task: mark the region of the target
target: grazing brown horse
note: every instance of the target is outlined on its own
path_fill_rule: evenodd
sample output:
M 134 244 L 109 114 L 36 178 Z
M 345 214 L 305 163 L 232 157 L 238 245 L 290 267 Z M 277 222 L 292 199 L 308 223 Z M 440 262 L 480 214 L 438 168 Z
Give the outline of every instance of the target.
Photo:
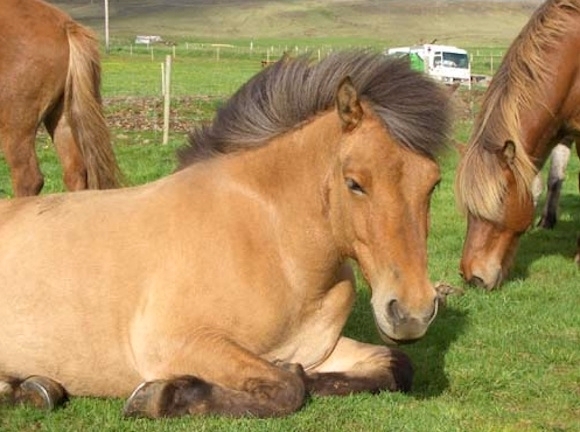
M 40 0 L 2 0 L 0 15 L 0 142 L 11 173 L 13 191 L 16 196 L 37 195 L 43 187 L 43 176 L 39 168 L 35 150 L 36 131 L 43 122 L 54 143 L 63 168 L 64 183 L 68 190 L 77 190 L 89 188 L 113 188 L 119 186 L 119 171 L 111 145 L 109 133 L 102 110 L 100 92 L 100 69 L 98 43 L 90 31 L 75 22 L 67 15 L 58 9 Z
M 141 187 L 27 198 L 0 202 L 0 379 L 13 400 L 22 400 L 40 388 L 57 397 L 62 386 L 69 395 L 130 397 L 124 410 L 127 415 L 155 417 L 203 413 L 231 415 L 280 416 L 296 411 L 303 404 L 306 393 L 327 394 L 410 389 L 412 370 L 408 357 L 399 350 L 355 341 L 341 335 L 356 295 L 349 260 L 356 259 L 372 290 L 371 306 L 380 335 L 386 340 L 411 341 L 422 337 L 437 313 L 438 294 L 428 279 L 426 246 L 430 197 L 441 176 L 435 157 L 446 147 L 448 124 L 448 95 L 438 85 L 400 62 L 380 55 L 348 52 L 335 54 L 315 64 L 304 58 L 283 60 L 255 75 L 217 112 L 214 122 L 192 132 L 190 146 L 180 153 L 181 169 L 167 177 Z
M 460 266 L 463 277 L 468 281 L 489 289 L 496 287 L 504 280 L 512 264 L 520 237 L 531 225 L 534 213 L 531 190 L 532 181 L 555 145 L 565 136 L 575 135 L 580 129 L 580 0 L 550 0 L 541 5 L 512 44 L 485 95 L 480 113 L 476 119 L 468 147 L 457 170 L 456 191 L 458 201 L 468 215 L 468 227 Z

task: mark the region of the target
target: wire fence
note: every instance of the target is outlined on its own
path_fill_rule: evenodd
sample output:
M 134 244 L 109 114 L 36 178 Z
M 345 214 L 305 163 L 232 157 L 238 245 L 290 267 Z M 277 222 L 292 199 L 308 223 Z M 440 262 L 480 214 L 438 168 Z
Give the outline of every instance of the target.
M 384 52 L 384 47 L 343 47 L 323 46 L 255 45 L 239 46 L 223 44 L 183 43 L 178 45 L 155 44 L 151 45 L 123 45 L 113 46 L 108 53 L 103 55 L 103 93 L 107 115 L 111 126 L 118 130 L 148 132 L 153 134 L 155 140 L 161 140 L 164 132 L 180 137 L 197 124 L 209 120 L 217 108 L 245 82 L 264 67 L 287 54 L 294 56 L 309 53 L 315 58 L 322 58 L 335 51 L 347 48 L 361 48 Z M 496 50 L 471 50 L 470 55 L 473 75 L 489 77 L 494 74 L 502 59 L 503 52 Z M 164 105 L 164 63 L 168 55 L 172 60 L 169 107 Z M 163 131 L 164 122 L 169 128 L 168 132 Z M 169 119 L 164 118 L 164 112 L 169 114 Z
M 386 51 L 386 47 L 368 46 L 349 46 L 315 45 L 309 46 L 287 45 L 260 45 L 251 43 L 246 45 L 217 44 L 186 42 L 181 44 L 119 45 L 112 47 L 107 58 L 111 60 L 107 74 L 126 73 L 126 68 L 137 63 L 141 65 L 142 69 L 138 80 L 126 82 L 130 87 L 125 89 L 112 77 L 111 81 L 115 87 L 105 88 L 105 93 L 124 93 L 135 96 L 160 93 L 162 89 L 160 78 L 162 76 L 159 67 L 167 55 L 171 55 L 176 63 L 174 83 L 172 90 L 174 95 L 190 95 L 194 93 L 202 92 L 207 95 L 225 95 L 233 93 L 244 81 L 265 66 L 276 61 L 285 55 L 297 56 L 308 53 L 314 58 L 320 59 L 339 49 L 365 49 L 379 51 Z M 472 74 L 477 75 L 493 76 L 504 55 L 504 50 L 482 49 L 469 50 Z M 209 82 L 208 76 L 212 78 L 213 83 Z M 149 66 L 145 60 L 150 60 Z M 153 82 L 147 81 L 153 78 Z

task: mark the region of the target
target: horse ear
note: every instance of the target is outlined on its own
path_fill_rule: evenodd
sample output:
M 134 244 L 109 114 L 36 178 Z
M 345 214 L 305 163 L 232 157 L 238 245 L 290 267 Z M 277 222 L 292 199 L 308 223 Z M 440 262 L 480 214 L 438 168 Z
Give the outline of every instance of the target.
M 516 152 L 515 143 L 511 140 L 506 140 L 503 147 L 501 151 L 501 153 L 504 159 L 508 166 L 512 167 L 514 165 L 516 156 Z
M 350 132 L 359 124 L 362 118 L 363 112 L 357 92 L 350 78 L 351 77 L 345 77 L 341 82 L 338 87 L 336 99 L 336 105 L 339 117 L 342 122 L 342 127 L 344 132 Z

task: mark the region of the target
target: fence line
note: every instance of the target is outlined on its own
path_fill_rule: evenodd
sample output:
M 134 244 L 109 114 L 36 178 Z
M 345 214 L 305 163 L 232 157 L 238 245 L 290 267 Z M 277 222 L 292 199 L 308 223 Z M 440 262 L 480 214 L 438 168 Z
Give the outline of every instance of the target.
M 118 130 L 136 130 L 153 133 L 156 139 L 166 144 L 170 134 L 183 134 L 198 122 L 208 120 L 218 106 L 267 63 L 277 60 L 290 50 L 294 56 L 309 52 L 316 58 L 321 58 L 338 49 L 330 46 L 306 47 L 279 45 L 259 46 L 255 43 L 247 47 L 219 45 L 219 55 L 215 52 L 218 47 L 207 44 L 188 43 L 174 46 L 155 45 L 149 46 L 129 45 L 111 47 L 110 52 L 102 57 L 103 75 L 103 94 L 112 126 Z M 473 74 L 491 76 L 501 61 L 503 53 L 498 50 L 474 50 L 470 52 Z M 166 62 L 168 57 L 172 60 L 171 67 Z
M 252 42 L 248 45 L 240 45 L 186 42 L 181 44 L 118 45 L 112 48 L 110 52 L 116 56 L 137 56 L 148 55 L 152 61 L 158 61 L 165 58 L 166 54 L 171 54 L 174 59 L 178 57 L 197 57 L 212 58 L 217 62 L 234 58 L 258 59 L 266 64 L 278 59 L 285 54 L 298 55 L 309 53 L 320 58 L 340 49 L 366 49 L 378 51 L 384 51 L 387 47 L 367 46 L 342 46 L 338 47 L 330 45 L 307 45 L 303 46 L 283 44 L 258 45 Z M 497 69 L 504 55 L 504 50 L 495 49 L 469 49 L 473 74 L 493 75 Z

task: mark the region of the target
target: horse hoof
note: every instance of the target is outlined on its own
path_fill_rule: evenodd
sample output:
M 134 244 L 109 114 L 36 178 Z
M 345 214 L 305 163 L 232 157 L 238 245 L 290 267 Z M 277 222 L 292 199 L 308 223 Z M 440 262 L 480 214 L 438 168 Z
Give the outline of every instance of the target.
M 7 382 L 0 381 L 0 405 L 12 405 L 13 403 L 13 398 L 14 390 L 12 385 Z
M 127 417 L 139 417 L 154 418 L 158 416 L 156 398 L 157 394 L 162 391 L 163 387 L 165 386 L 165 382 L 161 381 L 152 381 L 150 382 L 142 382 L 132 393 L 125 403 L 123 410 L 123 415 Z
M 125 417 L 142 417 L 149 418 L 174 417 L 197 413 L 206 413 L 209 408 L 211 390 L 211 386 L 202 380 L 191 376 L 184 376 L 168 380 L 158 380 L 141 383 L 133 392 L 124 406 L 123 413 Z
M 36 408 L 50 411 L 63 404 L 66 399 L 66 394 L 63 387 L 56 382 L 48 378 L 40 376 L 33 376 L 28 378 L 21 383 L 16 391 L 15 402 L 29 405 Z

